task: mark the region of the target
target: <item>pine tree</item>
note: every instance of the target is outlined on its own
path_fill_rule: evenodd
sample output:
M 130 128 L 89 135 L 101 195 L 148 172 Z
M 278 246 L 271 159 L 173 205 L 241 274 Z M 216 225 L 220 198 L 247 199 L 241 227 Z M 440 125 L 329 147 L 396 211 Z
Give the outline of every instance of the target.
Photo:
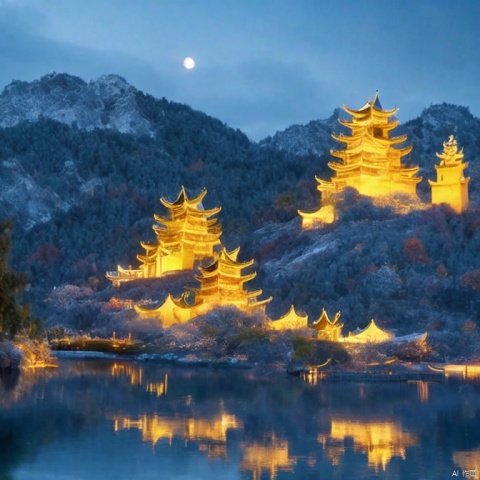
M 0 339 L 8 338 L 11 339 L 23 328 L 27 327 L 30 323 L 29 310 L 28 306 L 22 305 L 18 302 L 18 296 L 25 286 L 26 281 L 23 275 L 10 271 L 8 264 L 8 260 L 10 249 L 11 224 L 8 220 L 0 223 Z

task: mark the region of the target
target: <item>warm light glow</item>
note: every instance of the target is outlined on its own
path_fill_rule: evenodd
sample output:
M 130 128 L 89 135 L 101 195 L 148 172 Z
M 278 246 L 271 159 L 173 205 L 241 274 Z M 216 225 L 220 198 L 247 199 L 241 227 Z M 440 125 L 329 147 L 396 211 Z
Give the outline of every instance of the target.
M 242 270 L 253 265 L 254 261 L 238 262 L 237 259 L 240 248 L 229 252 L 223 247 L 221 253 L 215 257 L 214 262 L 205 267 L 200 267 L 201 274 L 195 278 L 200 282 L 200 287 L 192 289 L 195 294 L 195 308 L 198 315 L 203 314 L 219 306 L 234 306 L 247 313 L 264 310 L 266 304 L 271 301 L 271 297 L 264 300 L 257 300 L 257 297 L 262 294 L 262 290 L 249 291 L 245 288 L 245 284 L 256 276 L 256 271 L 249 274 L 243 274 Z
M 301 315 L 297 314 L 293 305 L 292 305 L 287 313 L 283 316 L 276 320 L 271 321 L 269 325 L 271 329 L 276 330 L 290 330 L 308 328 L 308 315 L 305 314 Z
M 341 330 L 343 326 L 343 323 L 338 323 L 342 312 L 337 312 L 333 320 L 330 320 L 326 311 L 322 308 L 322 312 L 318 320 L 314 321 L 310 327 L 317 330 L 317 337 L 319 340 L 332 341 L 339 341 L 341 337 Z
M 152 244 L 141 242 L 141 246 L 145 249 L 145 254 L 136 256 L 141 263 L 138 269 L 117 267 L 117 271 L 107 272 L 106 276 L 116 287 L 122 283 L 143 278 L 157 278 L 170 271 L 193 270 L 196 261 L 212 258 L 216 247 L 221 244 L 220 239 L 222 232 L 221 226 L 214 217 L 222 209 L 218 207 L 208 210 L 203 207 L 202 201 L 207 192 L 205 188 L 196 198 L 189 199 L 183 185 L 177 198 L 173 203 L 161 197 L 161 202 L 169 213 L 166 218 L 154 215 L 156 223 L 153 227 L 156 235 L 156 242 Z
M 468 167 L 468 163 L 462 163 L 464 155 L 462 150 L 458 151 L 458 145 L 452 134 L 447 141 L 443 143 L 444 150 L 441 154 L 435 153 L 440 160 L 440 164 L 435 166 L 437 177 L 436 181 L 428 180 L 432 190 L 432 204 L 440 204 L 445 203 L 452 207 L 458 214 L 467 208 L 469 203 L 468 190 L 468 185 L 470 178 L 464 178 L 464 169 Z
M 113 417 L 113 427 L 116 432 L 125 429 L 139 429 L 142 433 L 142 441 L 151 443 L 154 447 L 161 439 L 167 439 L 171 445 L 173 438 L 181 439 L 185 442 L 199 442 L 199 450 L 207 452 L 210 458 L 217 455 L 221 458 L 225 458 L 226 453 L 227 435 L 228 430 L 243 428 L 243 423 L 234 416 L 221 412 L 215 417 L 210 419 L 204 418 L 174 418 L 156 415 L 144 415 L 136 419 L 132 419 L 126 416 L 117 416 Z
M 186 57 L 183 62 L 184 67 L 189 70 L 193 69 L 195 66 L 195 62 L 193 58 L 191 57 Z
M 411 152 L 412 147 L 396 148 L 397 145 L 406 141 L 406 135 L 395 137 L 390 137 L 390 133 L 398 126 L 398 121 L 394 116 L 398 109 L 384 110 L 380 104 L 377 93 L 372 101 L 368 101 L 357 111 L 344 106 L 344 110 L 352 116 L 349 121 L 339 119 L 340 123 L 351 131 L 350 136 L 343 135 L 331 135 L 336 140 L 346 145 L 344 150 L 331 150 L 331 155 L 338 158 L 341 162 L 329 162 L 329 167 L 335 172 L 335 176 L 328 181 L 317 178 L 318 189 L 322 194 L 321 208 L 315 212 L 309 213 L 298 211 L 302 218 L 302 228 L 311 228 L 324 223 L 332 223 L 335 218 L 334 202 L 332 196 L 342 191 L 347 187 L 355 188 L 360 194 L 372 197 L 384 197 L 399 193 L 406 194 L 416 198 L 416 185 L 421 181 L 421 177 L 417 177 L 418 167 L 405 167 L 402 163 L 402 158 Z
M 111 369 L 111 376 L 117 378 L 125 377 L 129 379 L 131 385 L 136 386 L 145 387 L 145 391 L 154 394 L 158 397 L 166 395 L 168 387 L 168 376 L 166 373 L 162 382 L 144 382 L 144 370 L 142 366 L 131 364 L 114 363 Z
M 382 468 L 383 472 L 393 456 L 398 456 L 405 460 L 406 448 L 418 445 L 418 436 L 402 431 L 401 426 L 392 422 L 360 422 L 332 419 L 330 435 L 318 435 L 318 442 L 323 444 L 327 454 L 333 465 L 339 465 L 341 456 L 345 455 L 345 449 L 344 442 L 347 437 L 353 438 L 354 448 L 355 452 L 360 452 L 366 454 L 368 458 L 368 465 L 377 472 Z
M 262 472 L 265 471 L 269 472 L 269 479 L 276 479 L 278 471 L 284 471 L 293 472 L 293 468 L 296 462 L 296 458 L 291 458 L 289 455 L 288 440 L 279 440 L 273 435 L 271 439 L 261 444 L 256 442 L 248 444 L 242 444 L 242 460 L 239 468 L 244 471 L 251 471 L 253 474 L 253 480 L 259 480 L 262 476 Z
M 376 343 L 389 341 L 393 339 L 394 335 L 391 333 L 380 329 L 372 319 L 369 325 L 363 330 L 357 333 L 350 332 L 348 336 L 344 340 L 345 342 L 354 343 Z

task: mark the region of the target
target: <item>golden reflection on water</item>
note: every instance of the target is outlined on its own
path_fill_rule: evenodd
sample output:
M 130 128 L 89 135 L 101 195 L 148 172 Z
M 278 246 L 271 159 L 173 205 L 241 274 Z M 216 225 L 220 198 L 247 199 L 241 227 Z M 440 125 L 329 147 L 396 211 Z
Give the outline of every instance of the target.
M 260 443 L 242 443 L 242 459 L 240 465 L 240 469 L 246 471 L 251 471 L 253 475 L 253 480 L 260 479 L 263 471 L 268 471 L 271 480 L 276 478 L 278 471 L 284 471 L 293 472 L 296 461 L 296 457 L 290 457 L 289 452 L 288 441 L 279 439 L 273 434 Z
M 458 477 L 463 478 L 469 477 L 470 478 L 477 478 L 480 474 L 480 450 L 474 450 L 470 451 L 457 451 L 453 453 L 453 463 L 461 469 L 462 473 L 459 474 Z M 468 475 L 465 473 L 468 472 Z
M 429 386 L 428 382 L 422 381 L 417 381 L 417 396 L 421 403 L 428 403 L 429 399 Z
M 339 465 L 341 458 L 345 453 L 345 439 L 349 438 L 353 439 L 354 451 L 366 454 L 368 459 L 368 466 L 378 472 L 381 467 L 384 472 L 392 457 L 398 456 L 405 460 L 406 448 L 418 445 L 419 441 L 417 436 L 403 431 L 400 425 L 393 422 L 372 422 L 352 421 L 340 419 L 332 419 L 330 435 L 318 435 L 318 442 L 322 444 L 327 456 L 333 465 Z
M 139 429 L 142 433 L 142 441 L 151 443 L 154 447 L 161 439 L 167 439 L 171 445 L 173 438 L 182 439 L 186 444 L 190 441 L 198 441 L 200 451 L 205 451 L 209 454 L 209 458 L 214 457 L 225 458 L 227 441 L 227 431 L 231 429 L 242 429 L 244 424 L 233 415 L 223 412 L 211 419 L 203 418 L 174 418 L 156 415 L 149 415 L 145 414 L 137 419 L 133 419 L 127 416 L 113 416 L 114 431 L 117 432 L 123 429 Z
M 132 386 L 145 386 L 145 390 L 150 393 L 154 394 L 158 397 L 166 395 L 168 388 L 168 374 L 165 374 L 163 382 L 148 382 L 144 381 L 144 369 L 141 365 L 117 363 L 115 362 L 112 366 L 110 372 L 112 377 L 118 378 L 123 377 L 128 378 Z

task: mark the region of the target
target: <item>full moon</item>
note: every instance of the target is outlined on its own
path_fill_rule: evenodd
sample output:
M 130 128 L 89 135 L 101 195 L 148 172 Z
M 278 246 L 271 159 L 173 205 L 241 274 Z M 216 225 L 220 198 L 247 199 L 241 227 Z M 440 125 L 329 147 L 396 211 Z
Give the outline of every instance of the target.
M 194 59 L 190 57 L 186 57 L 183 62 L 184 67 L 189 70 L 194 68 L 195 67 L 195 63 Z

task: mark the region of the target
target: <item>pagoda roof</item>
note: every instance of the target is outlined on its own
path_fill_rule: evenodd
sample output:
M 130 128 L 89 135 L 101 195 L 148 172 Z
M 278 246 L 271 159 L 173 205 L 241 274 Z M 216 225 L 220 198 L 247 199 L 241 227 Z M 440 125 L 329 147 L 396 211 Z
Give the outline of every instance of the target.
M 205 196 L 207 192 L 206 188 L 203 189 L 198 196 L 191 199 L 189 199 L 184 186 L 182 184 L 179 194 L 174 202 L 170 202 L 162 196 L 159 201 L 167 208 L 173 208 L 185 204 L 192 206 L 196 206 L 201 205 L 202 200 Z
M 388 341 L 394 338 L 394 335 L 391 333 L 383 330 L 378 327 L 373 319 L 372 319 L 367 327 L 356 334 L 350 334 L 349 339 L 353 341 L 365 342 L 383 342 Z
M 303 328 L 308 326 L 308 314 L 298 314 L 295 309 L 294 305 L 291 305 L 287 313 L 282 316 L 276 320 L 273 320 L 270 325 L 274 330 L 293 329 L 299 328 Z
M 393 109 L 389 110 L 384 110 L 380 102 L 378 92 L 377 90 L 374 97 L 372 100 L 367 100 L 363 106 L 359 109 L 355 110 L 349 108 L 344 105 L 343 107 L 345 111 L 355 117 L 362 117 L 366 112 L 369 116 L 372 115 L 378 115 L 382 117 L 388 117 L 394 115 L 398 110 L 398 108 Z
M 311 327 L 317 330 L 324 330 L 337 329 L 342 327 L 344 325 L 339 323 L 341 312 L 337 312 L 333 320 L 330 320 L 327 313 L 323 307 L 320 317 L 315 321 L 311 325 Z

